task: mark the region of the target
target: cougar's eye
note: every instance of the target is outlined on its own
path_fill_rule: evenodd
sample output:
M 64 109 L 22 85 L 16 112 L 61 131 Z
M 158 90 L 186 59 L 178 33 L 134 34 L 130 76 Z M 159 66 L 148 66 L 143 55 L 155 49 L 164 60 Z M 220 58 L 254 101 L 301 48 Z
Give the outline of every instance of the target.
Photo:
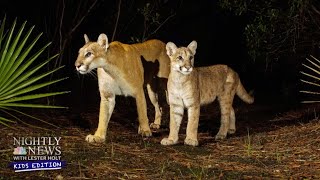
M 193 56 L 190 56 L 189 60 L 192 60 L 193 58 Z
M 183 60 L 182 56 L 178 56 L 177 59 L 181 61 L 182 60 Z
M 91 52 L 87 52 L 85 55 L 85 57 L 89 57 L 93 54 Z

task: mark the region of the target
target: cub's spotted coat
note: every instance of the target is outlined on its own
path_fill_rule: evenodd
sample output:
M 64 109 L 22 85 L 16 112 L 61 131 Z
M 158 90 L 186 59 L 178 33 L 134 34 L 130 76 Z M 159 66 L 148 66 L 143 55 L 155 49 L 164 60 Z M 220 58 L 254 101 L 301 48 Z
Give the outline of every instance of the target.
M 245 103 L 253 103 L 254 99 L 246 91 L 240 81 L 238 74 L 226 65 L 216 65 L 205 67 L 194 68 L 194 57 L 196 53 L 197 41 L 193 41 L 186 47 L 177 48 L 175 44 L 171 42 L 167 43 L 166 47 L 167 53 L 171 61 L 171 71 L 168 80 L 168 89 L 170 108 L 170 132 L 168 138 L 164 138 L 161 142 L 162 145 L 172 145 L 178 143 L 178 134 L 185 108 L 187 109 L 188 117 L 188 122 L 187 126 L 185 144 L 193 146 L 198 146 L 197 134 L 200 109 L 200 105 L 211 103 L 217 98 L 219 102 L 221 111 L 221 125 L 219 131 L 215 137 L 217 140 L 226 138 L 227 134 L 232 134 L 236 132 L 235 121 L 235 114 L 232 105 L 235 94 L 237 94 Z

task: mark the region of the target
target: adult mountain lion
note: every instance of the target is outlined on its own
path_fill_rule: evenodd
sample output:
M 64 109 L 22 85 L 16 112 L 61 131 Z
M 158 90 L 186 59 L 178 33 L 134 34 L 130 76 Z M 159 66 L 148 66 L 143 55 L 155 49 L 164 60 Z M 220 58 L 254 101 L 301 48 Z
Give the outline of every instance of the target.
M 77 71 L 83 74 L 89 73 L 93 69 L 97 68 L 99 89 L 101 98 L 100 107 L 99 120 L 98 127 L 94 135 L 89 135 L 86 137 L 86 141 L 91 142 L 104 142 L 109 121 L 115 106 L 115 96 L 118 95 L 131 96 L 135 98 L 138 113 L 139 127 L 138 132 L 145 136 L 151 136 L 152 134 L 149 126 L 144 88 L 146 85 L 149 97 L 155 108 L 155 121 L 151 126 L 155 128 L 159 128 L 161 121 L 161 111 L 158 102 L 157 87 L 161 80 L 166 84 L 170 69 L 170 61 L 166 53 L 165 44 L 158 40 L 150 40 L 142 43 L 132 44 L 124 44 L 116 41 L 109 44 L 107 36 L 104 34 L 100 34 L 98 38 L 97 42 L 90 42 L 88 37 L 84 34 L 85 44 L 80 50 L 75 64 Z
M 186 108 L 188 113 L 188 122 L 187 126 L 185 144 L 193 146 L 198 146 L 197 134 L 200 109 L 200 105 L 207 104 L 213 102 L 217 97 L 220 104 L 221 114 L 221 125 L 218 133 L 215 137 L 215 139 L 224 139 L 227 135 L 227 133 L 232 134 L 236 132 L 235 121 L 235 114 L 232 105 L 235 93 L 246 103 L 253 103 L 254 99 L 246 91 L 240 81 L 238 74 L 226 65 L 216 65 L 205 67 L 194 68 L 194 57 L 196 53 L 197 45 L 197 41 L 193 41 L 186 47 L 177 48 L 175 44 L 171 42 L 167 43 L 166 47 L 167 53 L 171 61 L 171 71 L 168 80 L 168 90 L 170 109 L 170 132 L 168 138 L 164 138 L 161 142 L 162 145 L 172 145 L 178 143 L 178 133 L 184 112 L 184 108 Z

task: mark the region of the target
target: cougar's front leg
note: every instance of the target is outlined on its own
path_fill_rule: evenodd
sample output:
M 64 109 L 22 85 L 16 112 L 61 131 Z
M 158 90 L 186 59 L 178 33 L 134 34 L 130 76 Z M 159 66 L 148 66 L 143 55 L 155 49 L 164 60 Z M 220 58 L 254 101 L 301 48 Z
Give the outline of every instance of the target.
M 115 106 L 115 95 L 108 94 L 106 98 L 106 96 L 105 94 L 101 94 L 100 109 L 99 116 L 99 120 L 98 127 L 94 135 L 91 135 L 91 134 L 86 137 L 86 141 L 90 143 L 102 143 L 105 141 L 108 124 Z
M 142 135 L 142 136 L 146 136 L 148 137 L 152 135 L 149 125 L 149 121 L 147 115 L 147 109 L 145 96 L 143 88 L 139 88 L 142 90 L 139 90 L 135 97 L 136 99 L 136 103 L 138 114 L 139 126 L 138 133 Z
M 158 95 L 155 91 L 154 88 L 153 90 L 150 84 L 147 84 L 147 90 L 150 100 L 153 105 L 155 109 L 155 117 L 154 122 L 150 124 L 150 127 L 153 129 L 159 129 L 161 124 L 161 118 L 162 114 L 158 101 Z

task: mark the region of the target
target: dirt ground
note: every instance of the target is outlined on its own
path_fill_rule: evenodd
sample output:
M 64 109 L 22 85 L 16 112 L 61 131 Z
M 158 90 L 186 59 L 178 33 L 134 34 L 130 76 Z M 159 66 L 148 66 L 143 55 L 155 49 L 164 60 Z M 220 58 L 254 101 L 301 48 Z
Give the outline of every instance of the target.
M 199 131 L 199 147 L 190 147 L 183 144 L 186 123 L 182 125 L 179 144 L 172 146 L 160 146 L 161 139 L 168 135 L 168 127 L 166 123 L 161 130 L 153 133 L 153 137 L 145 138 L 138 135 L 136 117 L 130 114 L 135 111 L 123 112 L 122 108 L 116 108 L 109 126 L 106 143 L 102 144 L 90 144 L 84 141 L 85 136 L 95 131 L 99 110 L 95 107 L 79 115 L 83 120 L 89 120 L 91 128 L 87 129 L 81 128 L 71 122 L 70 118 L 67 114 L 51 111 L 43 115 L 49 121 L 59 122 L 59 128 L 52 131 L 36 129 L 32 127 L 24 127 L 20 125 L 15 129 L 0 127 L 1 136 L 0 153 L 0 179 L 320 179 L 320 134 L 319 105 L 302 105 L 292 110 L 280 109 L 275 106 L 240 105 L 235 108 L 237 120 L 237 132 L 223 141 L 215 141 L 214 136 L 219 126 L 219 109 L 212 110 L 208 107 L 202 109 Z M 12 162 L 13 143 L 12 136 L 62 136 L 62 160 L 66 161 L 66 167 L 60 170 L 25 172 L 16 173 L 7 166 Z

